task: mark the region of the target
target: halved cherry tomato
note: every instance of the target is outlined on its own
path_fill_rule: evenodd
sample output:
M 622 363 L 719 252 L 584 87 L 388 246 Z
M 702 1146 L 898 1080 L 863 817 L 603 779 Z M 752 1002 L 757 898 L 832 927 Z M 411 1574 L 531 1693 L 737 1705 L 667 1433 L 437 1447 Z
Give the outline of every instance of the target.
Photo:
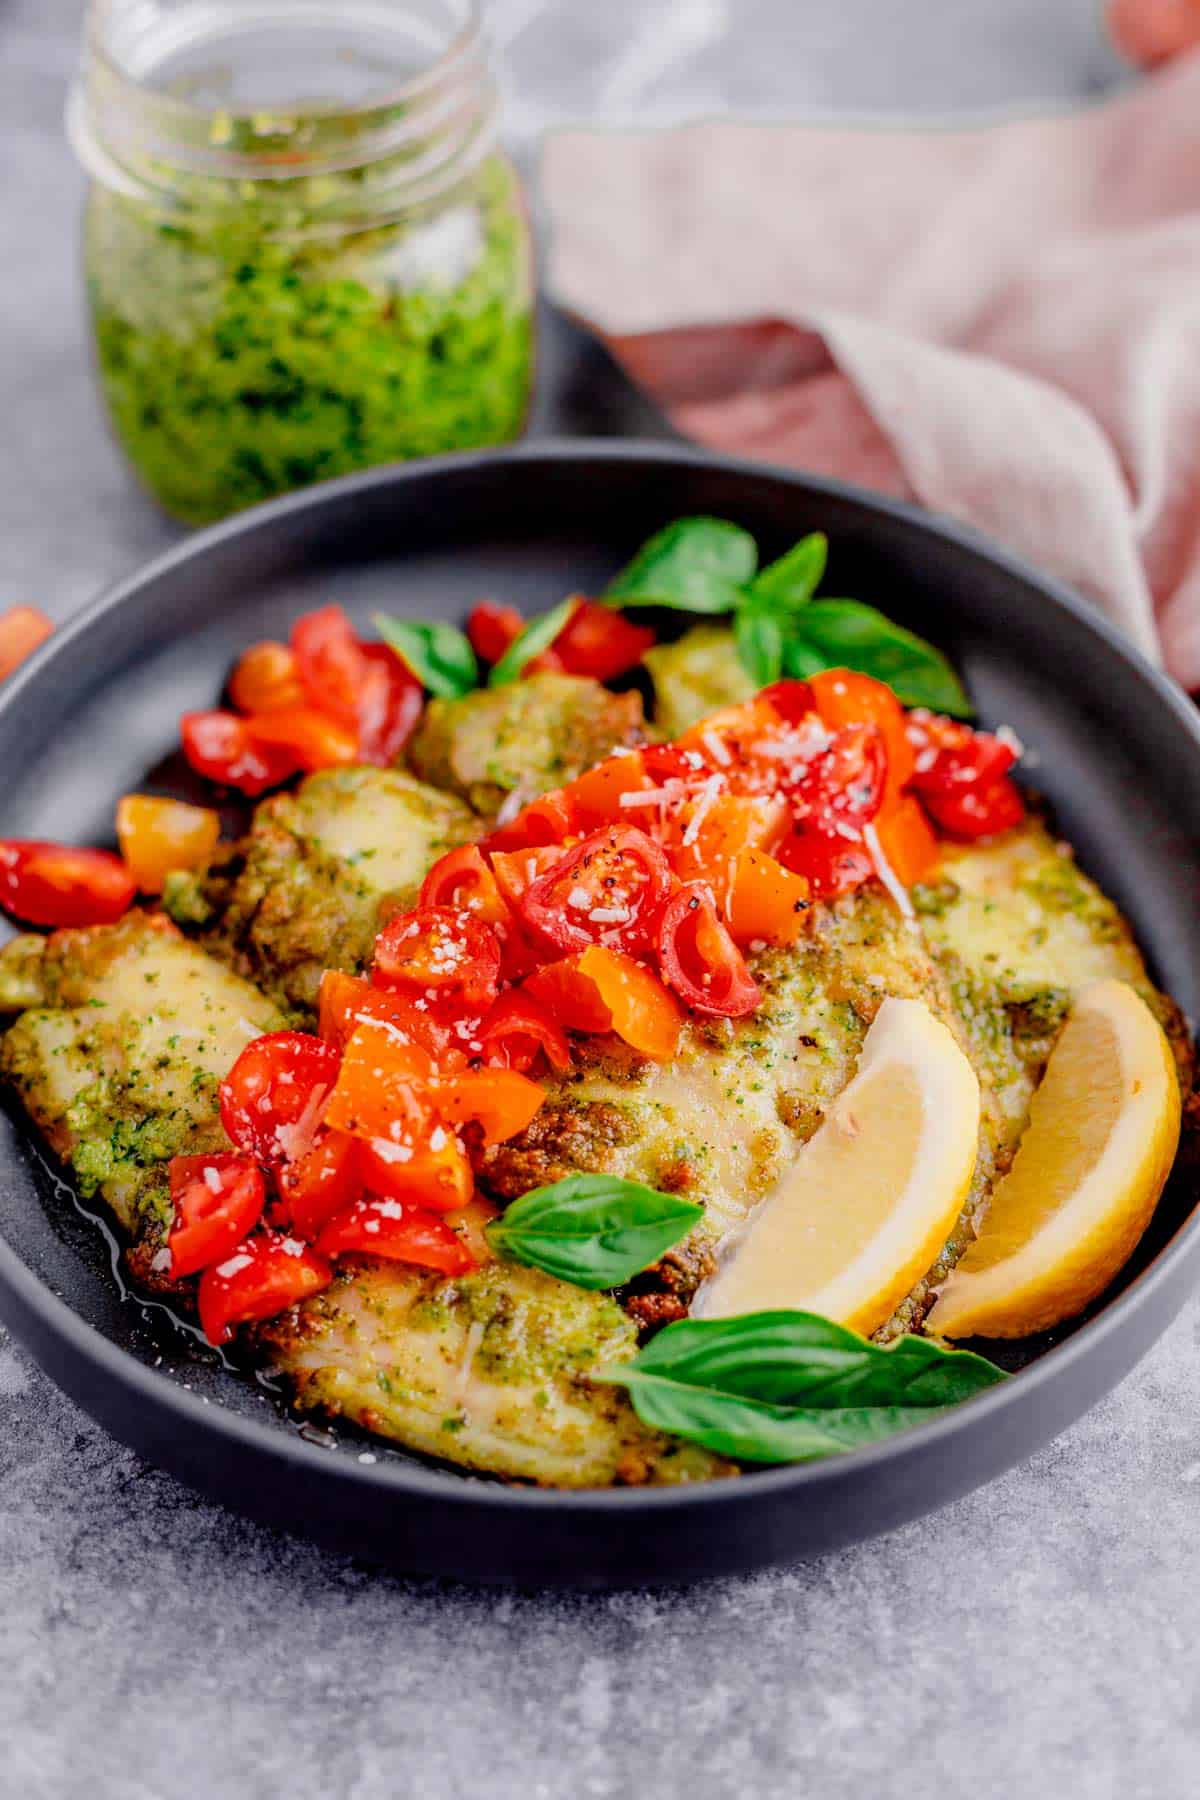
M 227 1257 L 258 1223 L 265 1205 L 265 1188 L 261 1171 L 250 1158 L 229 1152 L 172 1157 L 168 1172 L 174 1219 L 167 1241 L 171 1259 L 170 1272 L 173 1279 L 181 1279 Z
M 333 1272 L 328 1261 L 297 1238 L 273 1231 L 259 1231 L 242 1241 L 225 1260 L 205 1269 L 197 1292 L 201 1324 L 210 1343 L 219 1345 L 229 1341 L 237 1324 L 272 1317 L 328 1286 Z
M 15 606 L 0 614 L 0 680 L 7 678 L 53 631 L 53 624 L 46 615 L 36 608 L 25 606 Z
M 884 801 L 887 781 L 887 759 L 883 734 L 874 723 L 839 728 L 828 747 L 805 766 L 794 786 L 786 775 L 785 781 L 802 818 L 816 830 L 830 832 L 839 823 L 858 829 L 877 815 Z
M 595 942 L 633 951 L 650 943 L 659 914 L 672 886 L 672 871 L 662 848 L 639 828 L 615 824 L 588 835 L 534 881 L 520 898 L 520 913 L 528 929 L 563 953 L 582 949 Z
M 466 1247 L 444 1220 L 418 1206 L 387 1198 L 368 1198 L 357 1201 L 327 1224 L 318 1241 L 319 1253 L 332 1258 L 348 1253 L 374 1256 L 436 1270 L 448 1276 L 464 1274 L 477 1265 Z
M 449 908 L 456 912 L 468 912 L 497 927 L 508 927 L 512 922 L 512 914 L 498 887 L 495 875 L 477 846 L 472 843 L 450 851 L 433 864 L 421 887 L 418 902 L 419 908 Z
M 244 723 L 250 745 L 291 756 L 293 767 L 309 772 L 332 767 L 352 765 L 359 761 L 358 735 L 315 707 L 305 707 L 281 709 L 248 718 Z
M 845 895 L 873 878 L 876 872 L 872 858 L 861 841 L 848 839 L 835 829 L 823 831 L 806 824 L 802 829 L 785 839 L 775 853 L 781 865 L 807 879 L 813 899 L 833 899 Z
M 253 741 L 248 721 L 231 712 L 208 711 L 184 714 L 181 720 L 181 739 L 184 756 L 192 768 L 209 779 L 235 788 L 249 797 L 254 797 L 285 781 L 298 771 L 300 764 L 293 752 L 278 745 Z
M 361 1141 L 360 1162 L 366 1186 L 372 1193 L 443 1212 L 457 1211 L 470 1202 L 474 1191 L 474 1179 L 470 1161 L 456 1133 L 437 1120 L 428 1129 L 424 1137 L 410 1145 L 383 1138 Z
M 467 622 L 467 637 L 480 660 L 493 665 L 499 661 L 528 622 L 516 608 L 484 600 L 473 607 Z M 563 664 L 555 649 L 549 648 L 530 661 L 523 673 L 562 669 Z
M 519 850 L 491 852 L 489 862 L 502 896 L 515 915 L 520 916 L 520 901 L 530 886 L 560 861 L 564 853 L 560 845 L 540 845 Z
M 807 681 L 795 679 L 782 679 L 760 690 L 759 698 L 768 702 L 787 726 L 797 726 L 818 709 L 813 689 Z
M 887 789 L 889 797 L 897 795 L 909 781 L 914 769 L 915 753 L 908 734 L 908 719 L 903 707 L 891 688 L 867 675 L 846 669 L 834 669 L 815 674 L 809 683 L 821 721 L 833 730 L 852 725 L 875 724 L 881 732 L 887 757 Z
M 495 928 L 471 914 L 444 907 L 421 907 L 389 920 L 375 941 L 374 978 L 377 984 L 418 993 L 427 1000 L 434 998 L 458 1006 L 485 1009 L 497 995 L 503 950 Z
M 431 1005 L 421 996 L 411 996 L 398 990 L 375 986 L 369 979 L 327 969 L 322 978 L 319 993 L 319 1034 L 341 1047 L 360 1023 L 371 1021 L 386 1025 L 400 1043 L 414 1044 L 445 1070 L 465 1065 L 477 1037 L 478 1017 Z
M 481 844 L 481 848 L 489 854 L 547 845 L 562 846 L 564 841 L 577 833 L 579 829 L 568 790 L 558 789 L 541 796 L 527 804 L 505 825 L 496 827 Z
M 725 914 L 731 935 L 740 946 L 761 941 L 781 947 L 795 943 L 804 930 L 809 910 L 809 884 L 803 877 L 787 869 L 772 856 L 756 848 L 749 847 L 740 851 L 733 860 L 724 906 Z
M 920 795 L 951 793 L 970 787 L 988 787 L 1007 774 L 1017 760 L 1017 751 L 997 735 L 975 730 L 960 722 L 918 710 L 909 716 L 908 733 L 915 760 L 910 784 Z
M 481 1127 L 484 1142 L 490 1144 L 502 1142 L 520 1134 L 537 1114 L 545 1098 L 545 1089 L 513 1069 L 494 1067 L 480 1070 L 467 1070 L 451 1076 L 439 1076 L 434 1085 L 434 1098 L 440 1117 L 457 1127 L 472 1121 Z
M 220 837 L 220 816 L 214 811 L 163 797 L 130 794 L 119 799 L 116 815 L 116 830 L 122 856 L 141 893 L 160 893 L 170 871 L 195 868 L 209 861 Z
M 314 1035 L 293 1031 L 281 1031 L 255 1037 L 240 1054 L 220 1088 L 220 1115 L 225 1131 L 234 1145 L 267 1166 L 297 1161 L 313 1144 L 326 1102 L 337 1080 L 341 1057 L 338 1047 Z
M 366 667 L 361 644 L 342 609 L 333 604 L 304 615 L 296 622 L 290 635 L 296 673 L 309 702 L 357 737 Z M 375 678 L 377 686 L 382 684 L 382 675 Z
M 112 852 L 67 846 L 39 840 L 0 839 L 0 906 L 24 923 L 48 927 L 81 927 L 114 922 L 128 910 L 136 895 L 136 885 L 126 865 Z
M 1020 824 L 1025 815 L 1024 803 L 1016 786 L 1006 775 L 990 783 L 922 794 L 924 805 L 939 827 L 949 835 L 969 840 L 999 834 Z
M 250 646 L 239 658 L 229 682 L 229 697 L 241 713 L 257 714 L 303 707 L 306 703 L 305 691 L 299 680 L 294 653 L 288 645 L 275 640 L 264 640 Z
M 547 1008 L 539 1004 L 527 991 L 512 989 L 501 994 L 479 1028 L 484 1058 L 493 1067 L 514 1069 L 525 1074 L 534 1066 L 539 1054 L 543 1054 L 553 1070 L 562 1074 L 572 1066 L 570 1048 L 564 1033 Z
M 624 952 L 597 945 L 545 967 L 527 980 L 523 991 L 534 995 L 572 1030 L 598 1034 L 613 1032 L 640 1053 L 658 1062 L 668 1062 L 675 1053 L 685 1019 L 678 1002 L 653 970 Z
M 554 641 L 553 648 L 567 673 L 591 677 L 602 682 L 610 681 L 635 666 L 655 643 L 655 634 L 651 629 L 635 625 L 617 610 L 592 601 L 581 599 Z
M 416 1045 L 401 1043 L 386 1024 L 370 1021 L 357 1026 L 345 1045 L 337 1078 L 325 1110 L 325 1122 L 332 1128 L 362 1139 L 378 1139 L 411 1148 L 427 1134 L 434 1121 L 434 1107 L 430 1088 L 435 1066 L 427 1053 Z
M 368 668 L 359 702 L 358 732 L 360 761 L 374 766 L 387 767 L 393 763 L 415 730 L 424 708 L 424 693 L 421 683 L 398 655 L 387 644 L 367 643 L 360 646 Z M 375 670 L 382 671 L 383 681 L 379 680 Z
M 939 859 L 938 840 L 919 802 L 909 793 L 887 803 L 874 822 L 882 854 L 898 880 L 907 888 L 925 879 L 936 866 Z
M 285 1165 L 278 1177 L 283 1209 L 294 1233 L 313 1242 L 330 1218 L 347 1207 L 363 1190 L 365 1181 L 360 1162 L 358 1141 L 347 1134 L 323 1127 L 309 1150 L 294 1163 Z
M 732 937 L 718 916 L 710 889 L 701 883 L 683 885 L 665 907 L 658 928 L 658 950 L 664 978 L 691 1010 L 719 1016 L 740 1017 L 754 1011 L 762 995 Z

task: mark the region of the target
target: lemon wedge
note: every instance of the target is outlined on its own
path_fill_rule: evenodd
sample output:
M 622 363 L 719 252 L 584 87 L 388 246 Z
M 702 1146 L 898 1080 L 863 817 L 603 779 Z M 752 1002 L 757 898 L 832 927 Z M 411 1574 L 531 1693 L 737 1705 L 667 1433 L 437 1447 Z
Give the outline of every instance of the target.
M 979 1085 L 972 1067 L 948 1029 L 919 1000 L 888 998 L 866 1035 L 855 1075 L 781 1181 L 719 1252 L 719 1267 L 699 1291 L 691 1309 L 693 1316 L 718 1318 L 775 1308 L 809 1309 L 867 1334 L 879 1327 L 934 1262 L 958 1216 L 975 1168 L 980 1113 Z
M 1012 1167 L 996 1187 L 978 1237 L 950 1275 L 926 1322 L 928 1331 L 955 1339 L 968 1336 L 1017 1337 L 1043 1330 L 1077 1314 L 1098 1296 L 1128 1259 L 1148 1223 L 1173 1162 L 1179 1138 L 1181 1105 L 1175 1065 L 1165 1035 L 1149 1009 L 1130 986 L 1112 978 L 1091 983 L 1080 992 L 1051 1054 Z

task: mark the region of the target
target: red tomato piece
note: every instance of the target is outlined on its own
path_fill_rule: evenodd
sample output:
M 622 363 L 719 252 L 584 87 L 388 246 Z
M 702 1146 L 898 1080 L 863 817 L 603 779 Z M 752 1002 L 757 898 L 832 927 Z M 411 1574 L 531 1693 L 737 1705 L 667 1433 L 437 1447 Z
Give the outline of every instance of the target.
M 292 751 L 279 745 L 252 741 L 248 721 L 230 712 L 208 711 L 184 714 L 181 720 L 181 739 L 184 756 L 192 768 L 209 779 L 233 787 L 251 798 L 281 784 L 297 772 L 301 765 Z
M 488 854 L 550 845 L 562 847 L 564 841 L 577 833 L 579 828 L 568 789 L 552 791 L 536 799 L 520 810 L 507 824 L 497 827 L 479 847 Z
M 939 828 L 951 836 L 968 839 L 997 835 L 1020 824 L 1026 813 L 1019 790 L 1006 775 L 990 783 L 966 786 L 922 795 L 923 803 Z
M 310 1149 L 295 1163 L 286 1165 L 279 1173 L 279 1187 L 286 1215 L 295 1233 L 310 1242 L 314 1241 L 330 1218 L 347 1207 L 362 1191 L 366 1184 L 360 1162 L 358 1141 L 345 1133 L 322 1128 Z
M 244 722 L 249 744 L 254 748 L 291 756 L 293 767 L 309 772 L 331 767 L 352 765 L 359 761 L 358 736 L 330 716 L 311 706 L 275 710 L 252 717 Z
M 249 1158 L 229 1151 L 171 1158 L 169 1180 L 174 1219 L 167 1241 L 171 1259 L 170 1274 L 178 1280 L 226 1258 L 258 1223 L 265 1205 L 265 1186 L 259 1167 Z
M 379 985 L 414 991 L 428 1000 L 434 998 L 461 1007 L 486 1008 L 496 996 L 500 977 L 502 946 L 495 928 L 469 913 L 445 907 L 421 907 L 391 919 L 375 939 L 374 979 Z
M 313 1144 L 326 1102 L 338 1078 L 342 1055 L 336 1045 L 312 1035 L 291 1030 L 259 1035 L 242 1051 L 220 1088 L 220 1115 L 225 1131 L 234 1145 L 267 1166 L 297 1161 Z
M 684 884 L 664 908 L 658 930 L 658 948 L 663 978 L 692 1011 L 738 1018 L 754 1011 L 762 995 L 731 935 L 718 916 L 711 892 L 705 884 Z
M 0 905 L 21 922 L 48 927 L 82 927 L 114 922 L 126 912 L 136 896 L 136 884 L 127 866 L 112 852 L 66 846 L 40 840 L 0 839 Z
M 481 1024 L 480 1034 L 485 1062 L 494 1067 L 514 1069 L 525 1074 L 532 1068 L 541 1053 L 555 1072 L 563 1073 L 571 1067 L 570 1047 L 564 1032 L 548 1010 L 531 996 L 513 989 L 502 994 Z
M 807 681 L 795 679 L 783 679 L 760 690 L 759 698 L 769 703 L 786 725 L 797 726 L 818 709 L 813 689 Z
M 651 629 L 635 625 L 620 612 L 596 602 L 581 599 L 554 641 L 553 648 L 567 673 L 591 677 L 602 682 L 611 680 L 635 666 L 655 643 L 655 634 Z
M 533 882 L 559 862 L 564 854 L 563 847 L 558 845 L 540 845 L 512 851 L 497 851 L 490 854 L 489 861 L 502 896 L 514 913 L 519 916 L 521 899 Z
M 633 826 L 615 825 L 589 834 L 528 886 L 520 901 L 521 917 L 530 930 L 561 953 L 577 951 L 596 943 L 629 950 L 643 948 L 651 941 L 659 914 L 673 884 L 671 868 L 661 847 L 643 831 Z
M 448 1276 L 464 1274 L 476 1266 L 470 1252 L 444 1220 L 420 1206 L 389 1198 L 367 1198 L 357 1201 L 330 1221 L 317 1241 L 320 1254 L 335 1258 L 348 1253 L 374 1256 L 436 1270 Z
M 512 914 L 498 887 L 495 875 L 477 845 L 460 846 L 445 854 L 431 868 L 422 885 L 418 899 L 419 908 L 448 908 L 456 912 L 468 912 L 494 926 L 505 927 L 512 923 Z
M 498 663 L 528 622 L 516 608 L 484 600 L 473 608 L 467 623 L 467 637 L 480 660 L 491 665 Z M 562 670 L 563 663 L 555 648 L 551 647 L 530 660 L 522 674 Z
M 824 671 L 812 676 L 810 687 L 820 719 L 833 730 L 852 725 L 875 724 L 882 732 L 887 760 L 889 798 L 894 798 L 908 782 L 914 768 L 914 750 L 908 729 L 908 718 L 898 698 L 889 686 L 867 675 L 843 668 Z
M 831 832 L 838 822 L 858 831 L 878 814 L 884 799 L 887 781 L 887 760 L 883 734 L 875 724 L 847 726 L 837 731 L 828 747 L 808 764 L 796 785 L 788 787 L 800 817 L 818 831 Z
M 777 859 L 785 868 L 808 879 L 812 896 L 818 899 L 833 899 L 852 891 L 874 877 L 876 871 L 872 858 L 862 843 L 848 839 L 835 830 L 822 831 L 813 826 L 807 826 L 792 835 L 774 852 Z
M 298 1238 L 273 1231 L 259 1231 L 242 1241 L 226 1259 L 204 1270 L 198 1290 L 199 1317 L 206 1336 L 211 1344 L 222 1345 L 232 1337 L 234 1325 L 272 1317 L 328 1286 L 333 1277 L 330 1263 Z
M 423 711 L 424 691 L 419 680 L 390 646 L 380 643 L 367 643 L 360 646 L 368 667 L 359 701 L 358 735 L 360 761 L 374 766 L 387 767 L 393 763 L 415 730 Z M 383 672 L 381 681 L 375 671 Z
M 310 703 L 357 736 L 366 665 L 362 647 L 343 610 L 331 604 L 305 615 L 296 622 L 291 633 L 291 647 L 295 657 L 296 673 Z
M 910 786 L 923 797 L 938 794 L 951 794 L 969 787 L 989 787 L 1007 774 L 1017 760 L 1016 750 L 997 736 L 984 732 L 977 732 L 958 722 L 923 713 L 915 713 L 910 718 L 909 735 L 915 756 L 915 766 L 910 778 Z

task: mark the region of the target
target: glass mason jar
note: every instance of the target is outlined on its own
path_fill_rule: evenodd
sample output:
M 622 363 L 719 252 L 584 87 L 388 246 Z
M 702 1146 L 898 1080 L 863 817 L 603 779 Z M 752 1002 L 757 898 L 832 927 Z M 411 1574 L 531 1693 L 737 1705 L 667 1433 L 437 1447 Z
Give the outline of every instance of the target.
M 496 147 L 497 91 L 475 0 L 122 0 L 91 0 L 80 76 L 68 110 L 69 133 L 92 180 L 85 215 L 85 267 L 99 378 L 115 434 L 147 487 L 169 512 L 190 523 L 206 522 L 285 490 L 377 463 L 510 440 L 522 432 L 531 393 L 534 301 L 528 220 L 515 170 Z

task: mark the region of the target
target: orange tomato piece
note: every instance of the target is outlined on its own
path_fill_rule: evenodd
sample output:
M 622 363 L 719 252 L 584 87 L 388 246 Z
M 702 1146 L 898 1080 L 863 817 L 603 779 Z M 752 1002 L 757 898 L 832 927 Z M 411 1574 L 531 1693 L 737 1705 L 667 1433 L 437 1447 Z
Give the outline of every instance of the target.
M 15 606 L 0 614 L 0 679 L 7 678 L 53 631 L 53 624 L 41 610 L 28 606 Z
M 639 824 L 643 816 L 639 809 L 622 807 L 622 795 L 642 791 L 655 785 L 647 774 L 644 759 L 639 751 L 610 756 L 574 780 L 563 790 L 573 809 L 577 825 L 585 834 L 609 823 L 621 822 Z
M 682 833 L 670 856 L 676 875 L 683 881 L 704 880 L 710 883 L 719 902 L 723 902 L 728 894 L 734 861 L 745 848 L 772 849 L 781 841 L 790 824 L 788 801 L 783 796 L 729 794 L 718 797 L 701 817 L 701 823 L 688 843 L 690 827 L 686 813 L 681 820 Z
M 365 1140 L 382 1140 L 411 1149 L 427 1137 L 434 1122 L 434 1106 L 430 1087 L 434 1066 L 428 1053 L 415 1044 L 401 1042 L 386 1024 L 370 1020 L 358 1025 L 345 1044 L 339 1073 L 322 1118 L 327 1126 Z
M 804 931 L 809 910 L 809 883 L 805 878 L 785 868 L 768 853 L 749 847 L 740 851 L 734 860 L 725 903 L 725 913 L 731 935 L 739 945 L 760 941 L 782 947 L 793 944 Z
M 523 988 L 548 1007 L 552 1015 L 571 1030 L 595 1033 L 613 1032 L 636 1050 L 655 1061 L 669 1061 L 676 1051 L 685 1016 L 680 1005 L 657 975 L 643 963 L 621 951 L 597 945 L 542 968 L 527 980 Z
M 217 812 L 163 797 L 132 794 L 121 797 L 116 812 L 116 830 L 122 856 L 141 893 L 161 893 L 168 872 L 199 867 L 211 858 L 220 836 L 220 820 Z
M 479 1070 L 467 1070 L 436 1082 L 434 1089 L 435 1104 L 441 1117 L 456 1126 L 473 1121 L 481 1126 L 485 1143 L 499 1143 L 518 1135 L 533 1119 L 545 1099 L 545 1091 L 538 1083 L 512 1069 L 496 1067 Z
M 907 715 L 896 695 L 887 685 L 867 675 L 846 669 L 833 669 L 814 674 L 809 680 L 819 716 L 826 726 L 834 730 L 850 725 L 875 724 L 881 730 L 887 755 L 887 794 L 889 798 L 898 795 L 914 773 L 915 752 L 907 734 Z
M 240 657 L 229 682 L 229 691 L 232 702 L 244 714 L 261 714 L 305 707 L 308 703 L 305 690 L 299 678 L 294 653 L 288 645 L 275 640 L 264 640 L 250 646 Z
M 409 1147 L 381 1138 L 363 1142 L 360 1147 L 360 1165 L 366 1186 L 372 1193 L 427 1207 L 439 1212 L 455 1211 L 469 1203 L 474 1193 L 474 1179 L 469 1159 L 453 1129 L 436 1119 L 422 1140 Z
M 919 801 L 913 795 L 904 795 L 886 805 L 874 824 L 881 850 L 888 864 L 902 885 L 909 887 L 925 879 L 936 867 L 940 858 L 939 841 Z
M 301 768 L 309 772 L 325 768 L 353 764 L 360 761 L 358 735 L 328 715 L 310 706 L 284 708 L 252 716 L 244 722 L 251 744 L 268 746 L 291 752 Z

